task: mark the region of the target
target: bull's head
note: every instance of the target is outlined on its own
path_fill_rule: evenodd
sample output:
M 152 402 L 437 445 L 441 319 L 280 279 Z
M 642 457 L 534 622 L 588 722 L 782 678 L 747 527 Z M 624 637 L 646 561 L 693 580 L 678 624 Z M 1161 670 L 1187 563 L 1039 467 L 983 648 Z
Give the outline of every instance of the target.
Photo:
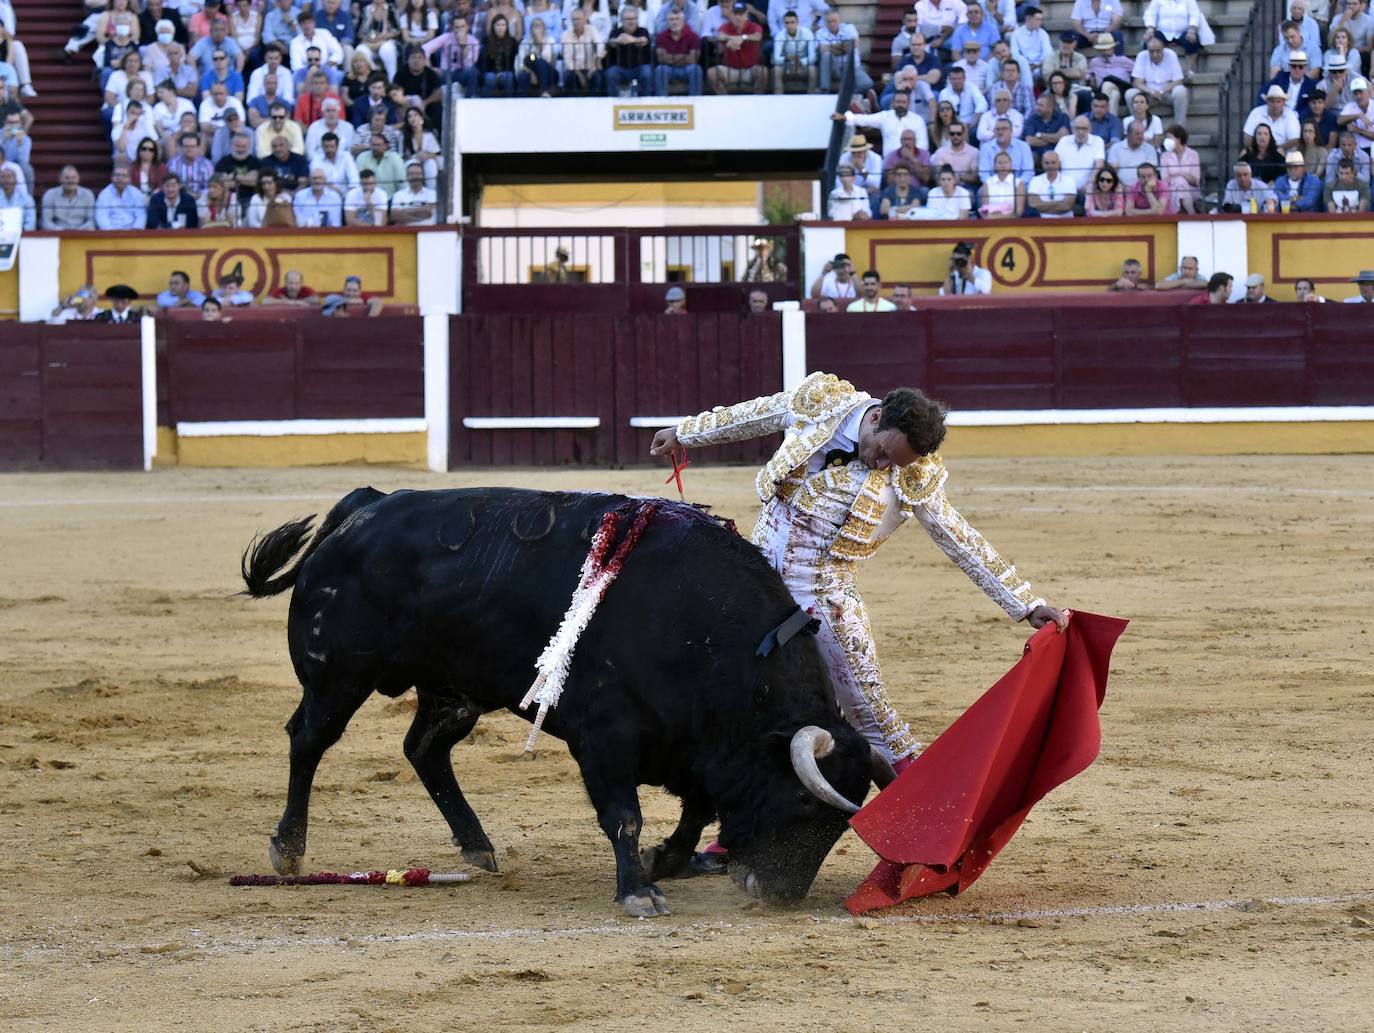
M 734 881 L 753 895 L 772 900 L 798 899 L 806 894 L 827 854 L 846 829 L 848 820 L 867 796 L 872 772 L 870 746 L 850 725 L 837 721 L 833 727 L 804 726 L 765 752 L 761 765 L 746 773 L 722 803 L 721 843 L 729 851 L 729 870 Z

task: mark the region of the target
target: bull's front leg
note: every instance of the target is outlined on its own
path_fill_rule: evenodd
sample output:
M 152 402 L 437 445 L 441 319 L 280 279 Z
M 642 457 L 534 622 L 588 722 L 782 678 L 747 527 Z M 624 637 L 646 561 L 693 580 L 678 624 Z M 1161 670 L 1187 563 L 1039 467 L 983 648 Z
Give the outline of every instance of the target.
M 649 878 L 654 880 L 677 877 L 686 873 L 705 827 L 715 816 L 714 808 L 706 797 L 684 796 L 682 813 L 676 830 L 662 843 L 643 852 L 642 860 Z
M 612 844 L 616 861 L 616 901 L 626 913 L 633 917 L 649 917 L 671 914 L 666 898 L 645 872 L 639 853 L 639 837 L 642 826 L 642 817 L 636 786 L 631 775 L 634 765 L 625 761 L 633 752 L 602 747 L 593 758 L 578 757 L 586 789 L 598 816 L 598 822 Z

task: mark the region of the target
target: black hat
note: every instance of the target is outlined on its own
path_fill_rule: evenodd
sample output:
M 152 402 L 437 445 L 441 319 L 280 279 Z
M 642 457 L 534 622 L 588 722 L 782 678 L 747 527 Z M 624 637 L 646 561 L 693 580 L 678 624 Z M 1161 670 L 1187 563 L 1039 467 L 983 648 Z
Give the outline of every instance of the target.
M 137 291 L 131 287 L 125 284 L 116 284 L 107 288 L 104 293 L 107 298 L 114 300 L 125 300 L 129 301 L 136 300 L 139 296 Z
M 953 252 L 959 254 L 971 255 L 973 251 L 973 246 L 966 242 L 960 242 L 955 245 Z
M 1077 38 L 1077 33 L 1070 31 L 1065 31 L 1060 33 L 1059 38 L 1061 42 L 1076 42 Z

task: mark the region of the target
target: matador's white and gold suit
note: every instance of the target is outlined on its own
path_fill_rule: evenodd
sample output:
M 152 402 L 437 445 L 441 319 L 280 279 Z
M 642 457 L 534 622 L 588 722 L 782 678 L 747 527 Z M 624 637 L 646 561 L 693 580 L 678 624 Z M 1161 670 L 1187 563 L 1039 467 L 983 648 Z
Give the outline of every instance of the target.
M 870 556 L 906 519 L 917 518 L 944 553 L 1015 620 L 1022 619 L 1045 600 L 1034 597 L 1030 586 L 950 504 L 944 490 L 947 473 L 937 452 L 907 466 L 875 470 L 856 459 L 827 466 L 824 459 L 830 451 L 854 452 L 862 418 L 879 401 L 830 374 L 814 373 L 797 388 L 686 418 L 676 427 L 679 444 L 688 447 L 722 444 L 783 431 L 785 441 L 756 477 L 757 488 L 763 507 L 751 539 L 779 572 L 798 603 L 820 621 L 819 644 L 831 673 L 845 718 L 893 762 L 915 754 L 922 748 L 887 700 L 867 611 L 855 585 L 855 563 Z

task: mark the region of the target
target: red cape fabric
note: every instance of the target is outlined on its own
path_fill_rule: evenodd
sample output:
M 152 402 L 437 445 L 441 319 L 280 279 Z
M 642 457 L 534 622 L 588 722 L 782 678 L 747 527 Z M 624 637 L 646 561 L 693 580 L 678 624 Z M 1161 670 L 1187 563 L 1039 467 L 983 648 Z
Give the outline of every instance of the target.
M 970 887 L 1014 834 L 1034 804 L 1056 787 L 1084 770 L 1097 757 L 1101 739 L 1097 712 L 1104 697 L 1112 648 L 1128 624 L 1126 620 L 1074 611 L 1066 631 L 1060 634 L 1052 624 L 1040 630 L 1027 642 L 1021 660 L 961 716 L 888 787 L 850 820 L 857 833 L 883 860 L 845 904 L 855 915 L 942 891 L 957 893 Z

